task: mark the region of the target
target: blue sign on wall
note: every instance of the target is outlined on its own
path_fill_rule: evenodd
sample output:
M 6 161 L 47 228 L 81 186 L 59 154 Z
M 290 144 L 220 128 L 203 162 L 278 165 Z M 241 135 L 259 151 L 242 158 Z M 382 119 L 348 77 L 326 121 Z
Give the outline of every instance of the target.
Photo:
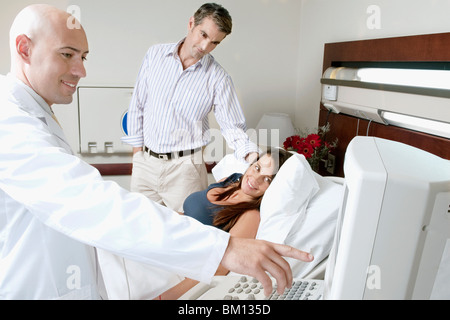
M 121 123 L 122 129 L 125 135 L 128 135 L 127 122 L 127 118 L 128 112 L 125 112 L 122 117 L 122 119 Z

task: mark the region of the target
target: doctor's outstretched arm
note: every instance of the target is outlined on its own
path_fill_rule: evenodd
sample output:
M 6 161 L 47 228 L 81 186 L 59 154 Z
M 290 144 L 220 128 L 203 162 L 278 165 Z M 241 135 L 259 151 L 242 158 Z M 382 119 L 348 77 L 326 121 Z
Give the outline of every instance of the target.
M 293 278 L 291 269 L 288 263 L 282 256 L 289 257 L 303 261 L 310 262 L 314 259 L 312 255 L 289 246 L 269 242 L 260 240 L 238 238 L 231 236 L 226 250 L 221 262 L 224 267 L 237 273 L 246 274 L 257 278 L 263 286 L 266 296 L 270 295 L 272 288 L 272 283 L 266 272 L 276 279 L 277 283 L 277 291 L 281 294 L 286 288 L 291 286 Z

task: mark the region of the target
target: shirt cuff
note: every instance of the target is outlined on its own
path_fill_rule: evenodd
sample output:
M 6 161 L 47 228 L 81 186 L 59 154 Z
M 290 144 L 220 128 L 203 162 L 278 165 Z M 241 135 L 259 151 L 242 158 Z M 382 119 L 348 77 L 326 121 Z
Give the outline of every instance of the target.
M 258 146 L 250 141 L 247 142 L 237 149 L 235 150 L 234 154 L 236 158 L 246 163 L 246 161 L 245 159 L 247 155 L 254 152 L 259 154 L 262 152 L 261 149 L 258 148 Z
M 134 147 L 143 147 L 144 143 L 144 140 L 142 136 L 123 136 L 125 137 L 121 137 L 121 141 Z

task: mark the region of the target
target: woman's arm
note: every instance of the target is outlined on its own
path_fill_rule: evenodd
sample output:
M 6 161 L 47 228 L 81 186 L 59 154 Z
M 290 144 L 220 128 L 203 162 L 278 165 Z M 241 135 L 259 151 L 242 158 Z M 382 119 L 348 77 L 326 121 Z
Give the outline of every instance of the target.
M 231 236 L 242 238 L 248 238 L 255 239 L 257 233 L 260 221 L 260 211 L 256 210 L 251 210 L 247 211 L 241 215 L 229 232 Z

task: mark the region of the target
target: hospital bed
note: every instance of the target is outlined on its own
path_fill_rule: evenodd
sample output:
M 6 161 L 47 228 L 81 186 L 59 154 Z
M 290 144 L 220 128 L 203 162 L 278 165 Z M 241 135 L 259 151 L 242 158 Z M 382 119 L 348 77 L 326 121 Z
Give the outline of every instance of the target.
M 287 244 L 304 251 L 311 252 L 315 257 L 313 262 L 307 263 L 287 258 L 295 278 L 322 279 L 325 271 L 326 260 L 332 246 L 338 212 L 341 204 L 343 193 L 343 178 L 333 177 L 323 177 L 313 171 L 304 156 L 295 153 L 282 166 L 263 197 L 260 212 L 261 219 L 257 235 L 258 239 Z M 97 250 L 105 283 L 105 299 L 152 299 L 184 279 L 180 276 L 161 269 L 117 257 L 102 250 Z M 217 181 L 236 172 L 244 173 L 249 165 L 239 161 L 230 153 L 224 157 L 212 170 L 213 177 Z M 185 299 L 195 299 L 203 291 L 207 290 L 209 285 L 200 283 L 180 298 Z M 237 276 L 233 272 L 229 276 Z
M 344 178 L 335 177 L 324 177 L 312 171 L 307 161 L 302 155 L 294 154 L 281 168 L 263 197 L 260 210 L 261 220 L 256 238 L 290 245 L 294 247 L 308 252 L 312 252 L 315 258 L 313 262 L 307 263 L 292 259 L 288 259 L 295 278 L 310 279 L 323 279 L 325 271 L 327 258 L 332 246 L 338 212 L 342 202 Z M 228 176 L 235 171 L 243 173 L 248 166 L 238 161 L 231 155 L 227 155 L 213 168 L 212 172 L 216 181 Z M 200 283 L 183 295 L 180 299 L 196 299 L 212 285 Z M 222 281 L 219 276 L 214 281 L 218 282 Z M 227 276 L 237 276 L 233 272 Z M 212 286 L 218 284 L 213 282 Z

